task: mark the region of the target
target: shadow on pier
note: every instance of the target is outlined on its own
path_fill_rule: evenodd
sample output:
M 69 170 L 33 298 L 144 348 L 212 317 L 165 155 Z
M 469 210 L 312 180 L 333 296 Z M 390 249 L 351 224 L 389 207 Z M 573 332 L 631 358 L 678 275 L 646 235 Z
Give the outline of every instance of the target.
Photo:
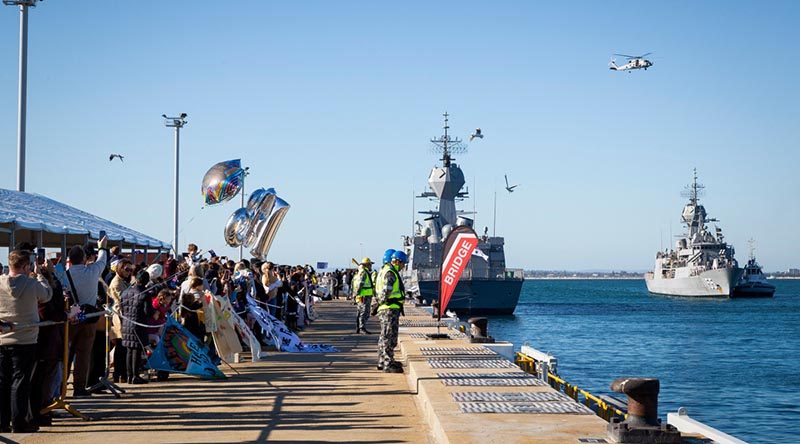
M 168 381 L 138 386 L 123 386 L 129 392 L 118 400 L 109 395 L 96 395 L 92 399 L 74 400 L 73 406 L 94 418 L 90 423 L 67 417 L 57 417 L 52 427 L 44 428 L 38 433 L 22 437 L 21 442 L 110 442 L 115 439 L 124 439 L 126 444 L 134 442 L 194 443 L 199 442 L 249 442 L 322 443 L 345 442 L 372 443 L 427 442 L 427 429 L 407 388 L 404 376 L 379 372 L 375 368 L 378 335 L 358 335 L 354 333 L 355 307 L 348 301 L 330 301 L 317 305 L 320 318 L 312 323 L 301 336 L 305 342 L 331 344 L 340 349 L 338 353 L 312 354 L 271 352 L 261 362 L 234 364 L 239 376 L 223 364 L 220 368 L 230 377 L 224 381 L 207 381 L 181 375 L 172 375 Z M 371 319 L 370 331 L 379 331 L 376 321 Z

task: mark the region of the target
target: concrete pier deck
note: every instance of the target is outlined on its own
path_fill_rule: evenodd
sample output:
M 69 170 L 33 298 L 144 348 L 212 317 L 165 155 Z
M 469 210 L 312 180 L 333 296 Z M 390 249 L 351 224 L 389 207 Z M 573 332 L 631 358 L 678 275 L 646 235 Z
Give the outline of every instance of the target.
M 207 381 L 176 374 L 167 381 L 138 386 L 123 385 L 129 392 L 118 400 L 109 395 L 97 395 L 91 399 L 73 400 L 73 405 L 95 419 L 90 423 L 70 417 L 57 417 L 52 426 L 30 435 L 5 435 L 11 439 L 26 443 L 85 443 L 90 442 L 161 443 L 277 442 L 290 443 L 429 443 L 577 443 L 582 438 L 604 438 L 606 422 L 588 412 L 479 413 L 464 410 L 464 397 L 519 396 L 545 397 L 548 409 L 563 399 L 549 386 L 534 383 L 531 377 L 482 346 L 460 339 L 431 341 L 423 338 L 421 334 L 435 332 L 430 315 L 419 309 L 408 306 L 407 316 L 402 317 L 397 358 L 405 362 L 406 374 L 388 374 L 376 370 L 377 335 L 358 335 L 354 333 L 355 306 L 349 301 L 335 300 L 317 305 L 320 316 L 301 336 L 305 342 L 334 344 L 341 352 L 324 354 L 270 353 L 261 362 L 232 364 L 240 376 L 224 365 L 220 368 L 231 378 L 225 381 Z M 454 385 L 446 385 L 441 373 L 470 373 L 472 379 L 494 378 L 505 372 L 526 379 L 523 385 L 479 385 L 466 386 L 456 376 Z M 479 409 L 508 403 L 491 404 L 491 399 L 479 399 L 472 406 Z M 374 334 L 379 331 L 377 319 L 372 318 L 368 327 Z M 434 368 L 440 365 L 447 367 L 455 363 L 461 368 Z M 535 409 L 543 404 L 522 402 Z M 480 368 L 488 362 L 500 368 Z
M 433 340 L 421 338 L 421 334 L 436 333 L 438 328 L 428 325 L 435 321 L 428 313 L 416 308 L 406 309 L 408 316 L 401 318 L 400 339 L 411 391 L 418 392 L 417 402 L 425 417 L 435 441 L 445 443 L 565 443 L 592 442 L 605 442 L 607 423 L 590 411 L 502 358 L 513 359 L 513 348 L 511 343 L 485 344 L 472 344 L 466 339 L 453 339 Z M 518 408 L 530 409 L 526 412 L 513 412 Z M 441 332 L 448 332 L 443 326 Z
M 327 354 L 273 353 L 258 363 L 231 364 L 242 374 L 238 375 L 223 364 L 220 368 L 231 378 L 225 381 L 207 381 L 176 374 L 167 381 L 134 386 L 122 385 L 128 392 L 121 400 L 109 395 L 97 395 L 90 399 L 73 400 L 73 406 L 96 419 L 90 422 L 64 417 L 55 418 L 53 426 L 34 434 L 3 436 L 25 443 L 216 443 L 239 442 L 322 443 L 348 442 L 357 443 L 429 443 L 428 429 L 409 391 L 404 375 L 379 372 L 375 369 L 377 335 L 354 335 L 355 307 L 350 301 L 336 300 L 317 305 L 320 316 L 301 336 L 305 342 L 333 344 L 341 351 Z M 379 331 L 377 320 L 370 320 L 371 332 Z

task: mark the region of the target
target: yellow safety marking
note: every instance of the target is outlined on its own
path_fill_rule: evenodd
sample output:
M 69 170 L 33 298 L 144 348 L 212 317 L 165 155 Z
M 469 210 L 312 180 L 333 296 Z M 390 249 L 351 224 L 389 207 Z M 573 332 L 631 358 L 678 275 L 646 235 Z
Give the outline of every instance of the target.
M 569 383 L 556 375 L 548 372 L 548 381 L 554 389 L 561 391 L 563 386 L 563 392 L 572 398 L 577 402 L 580 402 L 578 394 L 583 395 L 585 405 L 590 406 L 590 401 L 597 405 L 597 415 L 609 422 L 613 416 L 627 417 L 626 413 L 610 405 L 605 401 L 589 392 Z M 517 351 L 515 358 L 515 363 L 523 370 L 534 375 L 538 375 L 535 370 L 536 359 Z

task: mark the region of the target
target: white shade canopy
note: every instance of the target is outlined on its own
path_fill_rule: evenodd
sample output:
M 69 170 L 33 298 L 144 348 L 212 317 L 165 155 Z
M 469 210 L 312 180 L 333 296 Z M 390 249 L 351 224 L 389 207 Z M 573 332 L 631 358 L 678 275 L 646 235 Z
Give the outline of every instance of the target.
M 44 247 L 61 247 L 64 241 L 69 244 L 83 244 L 87 238 L 97 239 L 101 230 L 105 230 L 111 244 L 132 247 L 171 249 L 171 245 L 123 226 L 38 194 L 0 189 L 0 246 L 9 246 L 13 230 L 15 243 L 25 241 Z

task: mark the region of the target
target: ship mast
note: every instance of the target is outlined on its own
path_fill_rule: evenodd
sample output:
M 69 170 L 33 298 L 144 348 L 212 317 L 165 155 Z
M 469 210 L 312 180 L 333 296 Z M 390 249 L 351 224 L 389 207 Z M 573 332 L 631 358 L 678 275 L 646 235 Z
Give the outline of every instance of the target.
M 456 160 L 450 155 L 454 153 L 462 153 L 466 151 L 466 147 L 458 137 L 452 138 L 449 134 L 449 115 L 446 111 L 443 115 L 444 117 L 444 134 L 437 138 L 433 138 L 429 141 L 434 144 L 436 150 L 442 151 L 442 158 L 441 158 L 444 167 L 449 167 L 452 160 Z
M 449 134 L 449 114 L 444 112 L 444 134 L 438 137 L 430 139 L 433 150 L 442 154 L 442 166 L 433 168 L 427 181 L 432 192 L 426 192 L 418 196 L 438 199 L 439 203 L 437 211 L 431 211 L 421 212 L 439 219 L 434 223 L 438 225 L 437 231 L 448 225 L 455 227 L 457 215 L 464 213 L 456 210 L 455 201 L 467 197 L 467 191 L 460 191 L 465 183 L 463 172 L 454 161 L 453 154 L 466 152 L 467 147 L 458 137 L 454 137 Z
M 697 169 L 695 167 L 693 170 L 693 183 L 687 187 L 686 192 L 690 200 L 691 206 L 696 206 L 703 191 L 705 187 L 704 185 L 698 183 Z
M 702 194 L 705 187 L 698 182 L 697 169 L 693 169 L 693 182 L 684 189 L 683 196 L 689 198 L 689 202 L 684 208 L 682 215 L 683 222 L 687 225 L 688 230 L 687 237 L 692 240 L 696 234 L 705 229 L 705 223 L 716 221 L 716 219 L 709 219 L 703 206 L 699 204 L 699 199 Z

